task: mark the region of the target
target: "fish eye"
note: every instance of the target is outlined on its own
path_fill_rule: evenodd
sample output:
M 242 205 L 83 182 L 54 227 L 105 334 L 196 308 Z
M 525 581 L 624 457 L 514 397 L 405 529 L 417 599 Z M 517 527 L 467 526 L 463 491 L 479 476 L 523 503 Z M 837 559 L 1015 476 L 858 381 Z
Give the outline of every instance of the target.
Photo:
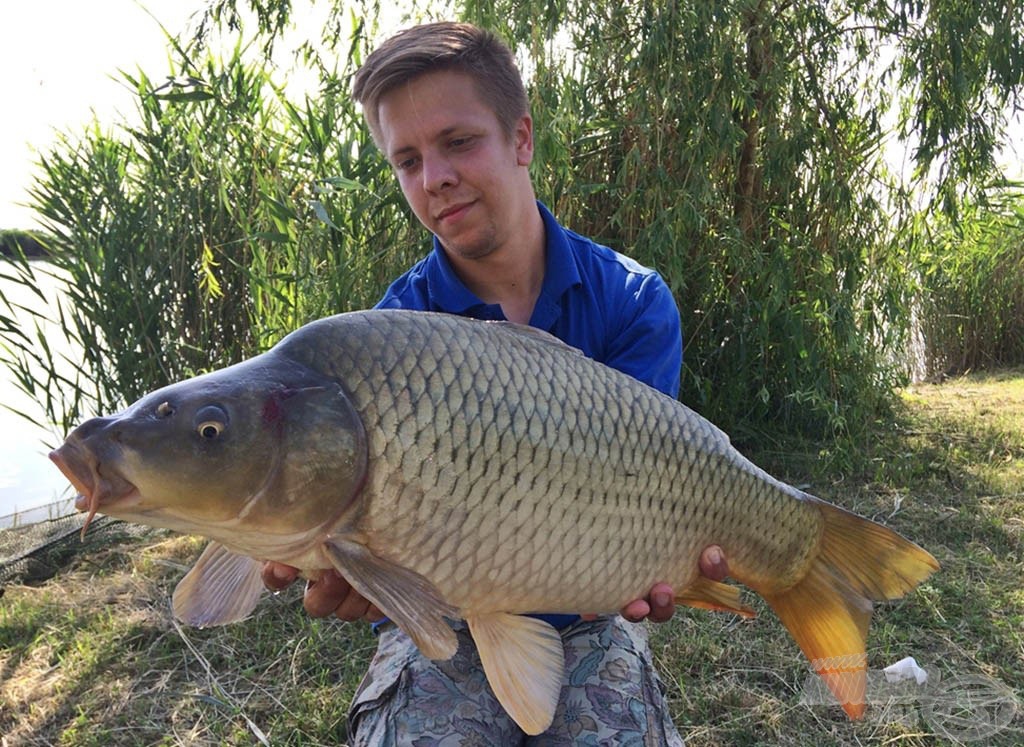
M 198 432 L 203 439 L 211 440 L 217 438 L 223 430 L 223 424 L 215 421 L 208 421 L 198 425 Z
M 196 430 L 200 437 L 206 440 L 213 440 L 218 438 L 225 430 L 228 422 L 228 416 L 224 409 L 216 405 L 209 405 L 199 409 L 196 413 L 195 418 L 195 424 Z

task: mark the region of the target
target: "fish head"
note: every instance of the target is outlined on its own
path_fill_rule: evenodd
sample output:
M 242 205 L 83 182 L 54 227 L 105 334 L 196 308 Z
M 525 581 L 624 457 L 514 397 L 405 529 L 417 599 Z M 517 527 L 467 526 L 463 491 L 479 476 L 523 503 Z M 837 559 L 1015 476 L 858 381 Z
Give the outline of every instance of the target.
M 307 532 L 338 519 L 355 502 L 365 477 L 367 457 L 366 436 L 358 414 L 339 382 L 270 352 L 249 361 L 159 389 L 115 415 L 90 419 L 76 428 L 50 457 L 80 493 L 75 506 L 89 513 L 87 522 L 98 512 L 130 521 L 222 538 L 233 533 L 285 535 Z

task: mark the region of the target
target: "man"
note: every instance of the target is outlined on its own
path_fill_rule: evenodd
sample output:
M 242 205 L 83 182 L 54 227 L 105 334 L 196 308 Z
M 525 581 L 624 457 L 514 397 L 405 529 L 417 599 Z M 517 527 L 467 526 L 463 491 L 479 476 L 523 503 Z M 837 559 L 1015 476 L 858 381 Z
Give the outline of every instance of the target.
M 627 258 L 561 227 L 535 196 L 528 169 L 533 157 L 533 129 L 526 94 L 511 52 L 489 32 L 466 24 L 440 23 L 414 27 L 391 38 L 370 55 L 355 77 L 354 96 L 362 105 L 374 139 L 393 167 L 404 195 L 418 219 L 434 236 L 434 251 L 391 285 L 377 307 L 441 311 L 486 319 L 504 319 L 545 329 L 592 357 L 676 397 L 682 356 L 679 314 L 670 291 L 658 275 Z M 644 744 L 682 744 L 667 712 L 662 686 L 653 669 L 644 628 L 622 620 L 666 621 L 674 614 L 673 591 L 667 584 L 657 584 L 646 598 L 629 603 L 619 617 L 541 616 L 561 631 L 566 653 L 566 681 L 552 727 L 529 744 L 611 743 L 638 738 Z M 495 745 L 524 744 L 525 737 L 491 695 L 466 626 L 456 625 L 460 650 L 449 662 L 432 662 L 420 655 L 408 637 L 389 622 L 378 625 L 379 650 L 352 704 L 349 721 L 354 744 L 462 744 L 464 740 Z M 335 572 L 308 584 L 303 602 L 309 614 L 378 622 L 383 615 Z M 701 572 L 717 580 L 727 575 L 721 549 L 710 546 L 701 556 Z M 281 589 L 296 579 L 296 569 L 268 562 L 263 581 L 272 589 Z

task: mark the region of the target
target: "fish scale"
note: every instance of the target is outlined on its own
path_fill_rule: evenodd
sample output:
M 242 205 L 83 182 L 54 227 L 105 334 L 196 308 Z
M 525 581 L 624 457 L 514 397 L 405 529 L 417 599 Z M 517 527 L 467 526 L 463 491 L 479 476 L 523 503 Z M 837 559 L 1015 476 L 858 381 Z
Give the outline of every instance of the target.
M 491 520 L 468 521 L 471 526 L 499 525 L 492 550 L 472 559 L 483 582 L 508 563 L 526 580 L 519 589 L 502 589 L 501 596 L 511 611 L 615 610 L 637 595 L 636 578 L 672 580 L 685 586 L 695 574 L 697 554 L 719 520 L 711 496 L 720 494 L 726 476 L 747 467 L 742 462 L 725 470 L 710 460 L 722 436 L 665 415 L 675 411 L 675 403 L 651 389 L 626 388 L 627 380 L 546 339 L 512 333 L 503 336 L 445 319 L 453 329 L 438 332 L 434 339 L 445 341 L 440 351 L 398 325 L 389 326 L 393 340 L 384 335 L 353 355 L 339 344 L 336 374 L 342 381 L 366 380 L 383 374 L 380 390 L 355 403 L 371 436 L 369 510 L 362 525 L 375 549 L 431 578 L 450 601 L 469 613 L 478 603 L 465 589 L 477 589 L 470 569 L 448 578 L 439 569 L 451 569 L 458 547 L 468 541 L 479 547 L 479 532 L 466 536 L 442 522 L 453 506 L 486 513 Z M 431 451 L 439 442 L 438 421 L 455 430 L 454 442 L 466 429 L 466 450 L 487 455 L 481 465 L 468 465 L 467 479 L 453 486 L 439 478 L 435 468 L 447 456 Z M 526 394 L 521 382 L 553 379 L 557 364 L 578 363 L 556 397 L 564 412 L 572 409 L 568 423 L 558 424 Z M 521 482 L 532 484 L 537 495 L 567 496 L 558 526 L 514 507 Z M 815 537 L 813 508 L 792 513 L 808 543 Z M 432 355 L 459 357 L 465 376 L 427 359 Z M 611 545 L 619 551 L 604 559 L 580 554 L 577 549 Z M 566 573 L 582 572 L 599 589 L 565 585 Z M 396 473 L 418 489 L 393 491 L 387 482 Z M 777 575 L 773 554 L 757 558 L 766 576 Z M 652 534 L 633 522 L 639 516 L 668 531 Z M 599 503 L 613 513 L 597 512 L 590 527 L 581 519 Z M 757 526 L 735 526 L 749 535 L 738 543 L 755 543 Z M 623 584 L 603 583 L 602 571 L 632 580 Z M 661 544 L 686 550 L 680 554 L 646 551 Z M 733 565 L 741 569 L 747 560 L 742 551 L 728 554 Z M 395 530 L 405 539 L 401 548 L 385 546 Z M 674 485 L 699 487 L 692 496 L 680 497 Z M 451 413 L 447 401 L 454 396 L 466 413 Z M 672 518 L 678 513 L 694 515 L 684 526 Z M 637 475 L 661 477 L 655 484 L 630 476 Z M 474 590 L 490 605 L 495 595 Z M 690 452 L 676 453 L 678 444 L 691 444 Z M 697 510 L 687 513 L 688 497 L 696 501 Z M 391 406 L 381 414 L 375 412 L 383 400 Z M 580 559 L 580 570 L 561 561 Z M 550 594 L 561 589 L 554 610 Z M 542 526 L 546 542 L 534 540 Z M 680 527 L 690 540 L 680 542 Z M 690 479 L 674 466 L 696 475 Z M 385 476 L 378 487 L 374 474 Z M 385 541 L 374 544 L 378 532 Z
M 698 576 L 698 558 L 705 545 L 721 545 L 732 576 L 765 597 L 852 719 L 863 714 L 866 688 L 866 637 L 873 601 L 901 597 L 938 568 L 934 557 L 890 530 L 779 482 L 743 457 L 720 430 L 684 405 L 620 372 L 593 361 L 543 332 L 506 323 L 489 323 L 440 314 L 381 310 L 338 315 L 306 325 L 257 358 L 152 392 L 120 414 L 83 423 L 51 457 L 81 492 L 80 508 L 214 539 L 179 584 L 172 599 L 175 616 L 197 625 L 222 624 L 248 616 L 260 597 L 260 558 L 293 564 L 311 577 L 333 567 L 410 636 L 426 657 L 443 659 L 454 655 L 457 641 L 447 619 L 465 618 L 495 696 L 527 733 L 538 734 L 552 721 L 563 673 L 562 641 L 548 623 L 515 613 L 613 613 L 661 581 L 671 583 L 678 603 L 752 616 L 735 587 Z

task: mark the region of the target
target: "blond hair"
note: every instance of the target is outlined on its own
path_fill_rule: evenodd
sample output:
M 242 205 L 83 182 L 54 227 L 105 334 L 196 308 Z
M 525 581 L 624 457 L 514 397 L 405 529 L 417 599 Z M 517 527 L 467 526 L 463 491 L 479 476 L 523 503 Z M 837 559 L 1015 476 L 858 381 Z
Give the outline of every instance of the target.
M 363 106 L 364 115 L 375 141 L 380 144 L 379 107 L 381 98 L 394 89 L 426 73 L 441 71 L 455 71 L 469 75 L 474 81 L 478 95 L 495 114 L 506 135 L 511 136 L 519 119 L 529 113 L 529 104 L 521 76 L 511 50 L 492 32 L 467 23 L 439 22 L 420 25 L 401 31 L 384 42 L 368 56 L 354 76 L 353 98 Z

